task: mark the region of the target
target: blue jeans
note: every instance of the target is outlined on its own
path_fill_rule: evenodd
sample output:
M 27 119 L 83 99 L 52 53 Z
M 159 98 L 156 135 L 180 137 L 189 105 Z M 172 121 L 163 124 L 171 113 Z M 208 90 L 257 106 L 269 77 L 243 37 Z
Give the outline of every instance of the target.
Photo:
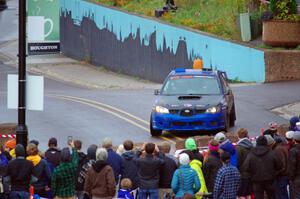
M 281 177 L 277 177 L 275 183 L 275 187 L 276 187 L 275 191 L 275 195 L 276 199 L 289 199 L 288 192 L 287 188 L 289 181 L 287 176 L 279 176 Z
M 141 199 L 147 199 L 149 195 L 149 199 L 158 199 L 159 197 L 159 189 L 139 189 L 138 192 L 138 198 Z
M 11 191 L 9 195 L 9 199 L 29 199 L 29 192 L 21 191 Z

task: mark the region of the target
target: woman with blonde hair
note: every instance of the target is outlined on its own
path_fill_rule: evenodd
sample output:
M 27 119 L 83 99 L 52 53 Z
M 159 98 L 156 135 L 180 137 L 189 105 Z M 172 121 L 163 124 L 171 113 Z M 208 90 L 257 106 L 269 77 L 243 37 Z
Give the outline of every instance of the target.
M 36 194 L 37 194 L 41 197 L 47 197 L 47 192 L 49 188 L 50 178 L 51 180 L 51 174 L 46 161 L 42 159 L 39 153 L 38 149 L 36 145 L 32 143 L 29 143 L 26 149 L 28 155 L 26 159 L 32 162 L 34 166 L 33 172 L 33 176 L 37 178 L 37 181 L 33 183 L 34 189 Z

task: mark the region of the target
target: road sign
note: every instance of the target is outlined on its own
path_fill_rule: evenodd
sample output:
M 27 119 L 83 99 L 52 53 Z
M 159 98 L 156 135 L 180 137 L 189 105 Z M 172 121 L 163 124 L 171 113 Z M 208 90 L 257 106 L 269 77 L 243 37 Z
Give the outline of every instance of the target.
M 26 85 L 26 109 L 29 110 L 43 111 L 44 105 L 44 77 L 42 76 L 35 76 L 29 75 L 27 76 Z M 8 74 L 7 83 L 8 81 L 7 88 L 7 105 L 8 109 L 17 109 L 18 107 L 18 75 L 12 74 Z

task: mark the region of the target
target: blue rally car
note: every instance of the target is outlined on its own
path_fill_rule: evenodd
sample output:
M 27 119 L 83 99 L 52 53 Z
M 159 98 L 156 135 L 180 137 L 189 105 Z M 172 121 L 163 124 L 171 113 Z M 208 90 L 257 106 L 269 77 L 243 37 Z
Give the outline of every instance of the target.
M 227 76 L 225 72 L 220 71 L 189 69 L 183 69 L 179 68 L 171 71 L 160 90 L 155 90 L 155 94 L 157 97 L 151 114 L 150 123 L 150 131 L 152 136 L 157 136 L 161 135 L 163 130 L 168 131 L 219 131 L 221 130 L 226 131 L 235 124 L 236 116 L 233 92 L 229 86 Z

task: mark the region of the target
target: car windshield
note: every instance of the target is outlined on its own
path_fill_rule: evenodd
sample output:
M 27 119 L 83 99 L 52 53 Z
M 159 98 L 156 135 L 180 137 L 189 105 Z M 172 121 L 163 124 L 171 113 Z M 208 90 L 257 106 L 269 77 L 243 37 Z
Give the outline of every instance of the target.
M 179 76 L 171 76 L 163 86 L 161 94 L 164 95 L 216 95 L 221 93 L 220 88 L 218 82 L 216 78 L 212 76 L 194 76 L 196 75 L 186 76 L 181 75 Z

